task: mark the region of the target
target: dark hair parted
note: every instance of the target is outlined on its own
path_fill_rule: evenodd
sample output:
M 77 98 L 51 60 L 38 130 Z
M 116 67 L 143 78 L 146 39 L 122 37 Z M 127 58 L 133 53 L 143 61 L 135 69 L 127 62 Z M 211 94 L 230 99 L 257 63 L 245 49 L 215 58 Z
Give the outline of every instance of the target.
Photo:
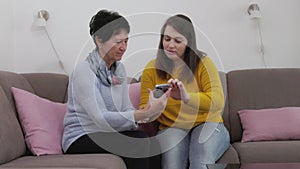
M 125 29 L 129 34 L 130 30 L 130 27 L 128 22 L 124 17 L 120 15 L 116 12 L 105 10 L 100 10 L 99 12 L 92 17 L 89 24 L 90 30 L 90 34 L 93 38 L 93 39 L 95 43 L 95 37 L 97 36 L 103 41 L 101 42 L 105 42 L 110 39 L 110 38 L 113 34 L 117 34 L 121 29 Z
M 178 14 L 167 19 L 161 30 L 161 34 L 160 38 L 159 47 L 157 54 L 156 63 L 156 71 L 158 75 L 161 79 L 167 79 L 169 74 L 173 71 L 174 67 L 173 61 L 169 59 L 166 55 L 164 51 L 163 45 L 164 33 L 167 26 L 171 26 L 172 27 L 181 34 L 187 39 L 187 44 L 183 60 L 187 66 L 184 66 L 184 68 L 181 73 L 180 72 L 179 78 L 181 81 L 190 82 L 194 79 L 194 74 L 202 58 L 207 55 L 203 52 L 197 49 L 195 32 L 194 27 L 191 20 L 186 16 L 181 14 Z

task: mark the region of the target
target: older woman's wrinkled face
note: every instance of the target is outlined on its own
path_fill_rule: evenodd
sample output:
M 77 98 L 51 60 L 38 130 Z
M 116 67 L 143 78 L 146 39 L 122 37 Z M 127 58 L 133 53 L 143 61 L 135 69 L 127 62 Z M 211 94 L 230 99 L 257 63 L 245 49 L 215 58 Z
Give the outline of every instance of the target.
M 169 57 L 168 58 L 174 61 L 175 61 L 179 59 L 183 59 L 186 48 L 186 46 L 188 42 L 186 38 L 181 34 L 175 30 L 172 26 L 167 25 L 165 31 L 164 30 L 163 42 L 163 46 L 165 54 Z
M 110 66 L 110 65 L 116 61 L 120 61 L 127 48 L 128 37 L 128 33 L 125 29 L 121 29 L 121 30 L 111 36 L 111 38 L 107 41 L 103 43 L 98 37 L 97 40 L 96 40 L 100 55 L 106 63 L 109 68 Z

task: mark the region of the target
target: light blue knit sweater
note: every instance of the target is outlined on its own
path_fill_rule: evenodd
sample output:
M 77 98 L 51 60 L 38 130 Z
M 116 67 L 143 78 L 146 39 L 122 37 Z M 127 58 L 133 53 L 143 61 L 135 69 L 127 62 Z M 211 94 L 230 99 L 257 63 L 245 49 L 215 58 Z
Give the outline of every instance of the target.
M 128 93 L 128 88 L 126 79 L 122 81 L 121 85 L 107 86 L 103 85 L 100 80 L 90 68 L 89 63 L 83 60 L 82 62 L 78 63 L 75 68 L 69 79 L 67 111 L 64 121 L 64 129 L 62 141 L 62 147 L 64 152 L 66 152 L 70 145 L 78 138 L 86 134 L 98 132 L 112 132 L 132 130 L 136 129 L 134 118 L 134 109 L 131 104 Z M 124 66 L 119 63 L 118 71 L 122 77 L 126 78 L 126 74 Z M 104 64 L 100 66 L 106 66 Z

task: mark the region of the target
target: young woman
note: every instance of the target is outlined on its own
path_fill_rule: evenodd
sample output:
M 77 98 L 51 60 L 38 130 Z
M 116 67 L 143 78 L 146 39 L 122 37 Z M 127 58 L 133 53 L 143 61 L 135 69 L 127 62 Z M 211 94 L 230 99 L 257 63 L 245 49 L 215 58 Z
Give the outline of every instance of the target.
M 162 151 L 162 169 L 185 169 L 188 165 L 190 169 L 205 169 L 207 164 L 213 164 L 226 151 L 229 146 L 229 135 L 227 130 L 224 126 L 221 113 L 224 105 L 224 96 L 220 79 L 216 67 L 210 58 L 204 53 L 197 49 L 196 44 L 195 30 L 191 21 L 188 17 L 180 14 L 171 17 L 166 21 L 161 30 L 161 36 L 156 59 L 149 62 L 144 69 L 141 80 L 141 98 L 140 107 L 147 105 L 149 95 L 147 91 L 148 88 L 153 89 L 156 84 L 161 84 L 168 83 L 172 87 L 170 96 L 163 114 L 158 117 L 160 142 Z
M 64 122 L 64 130 L 62 144 L 64 152 L 69 154 L 84 153 L 110 153 L 119 155 L 123 158 L 128 169 L 135 169 L 148 168 L 149 159 L 145 154 L 149 149 L 147 142 L 140 142 L 131 137 L 146 137 L 145 133 L 135 130 L 137 127 L 136 122 L 146 119 L 151 119 L 151 117 L 160 115 L 168 98 L 168 92 L 160 99 L 154 99 L 152 96 L 152 91 L 149 91 L 151 104 L 146 105 L 142 110 L 135 110 L 132 106 L 129 99 L 127 85 L 127 77 L 124 67 L 120 62 L 124 53 L 127 48 L 128 36 L 130 29 L 129 25 L 126 19 L 115 12 L 104 10 L 100 10 L 97 14 L 92 17 L 90 23 L 90 33 L 95 43 L 96 47 L 89 55 L 86 60 L 78 63 L 69 79 L 68 94 L 68 107 Z

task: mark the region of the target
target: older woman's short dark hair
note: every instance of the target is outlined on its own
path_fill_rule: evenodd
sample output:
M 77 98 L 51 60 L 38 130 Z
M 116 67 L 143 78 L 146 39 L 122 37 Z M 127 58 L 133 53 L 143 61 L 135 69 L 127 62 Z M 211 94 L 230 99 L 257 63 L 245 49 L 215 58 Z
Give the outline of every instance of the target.
M 120 15 L 116 12 L 105 10 L 100 10 L 99 12 L 92 17 L 89 24 L 90 30 L 90 34 L 93 38 L 95 42 L 95 36 L 97 36 L 103 41 L 101 42 L 105 42 L 110 39 L 110 38 L 113 34 L 117 34 L 121 29 L 125 29 L 129 34 L 130 30 L 130 27 L 128 22 L 124 17 Z

